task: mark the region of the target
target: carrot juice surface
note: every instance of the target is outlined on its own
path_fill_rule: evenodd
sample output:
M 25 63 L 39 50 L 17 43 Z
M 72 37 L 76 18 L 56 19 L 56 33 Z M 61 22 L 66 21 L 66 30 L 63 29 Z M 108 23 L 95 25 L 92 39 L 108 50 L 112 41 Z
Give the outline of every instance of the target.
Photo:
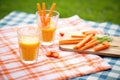
M 37 56 L 40 42 L 39 43 L 39 39 L 37 37 L 33 37 L 29 36 L 28 37 L 26 36 L 22 36 L 21 40 L 19 40 L 19 44 L 21 56 L 22 56 L 23 60 L 30 61 L 34 60 Z
M 53 40 L 54 39 L 54 35 L 56 28 L 57 27 L 51 27 L 47 28 L 42 28 L 42 40 L 45 42 L 49 42 Z

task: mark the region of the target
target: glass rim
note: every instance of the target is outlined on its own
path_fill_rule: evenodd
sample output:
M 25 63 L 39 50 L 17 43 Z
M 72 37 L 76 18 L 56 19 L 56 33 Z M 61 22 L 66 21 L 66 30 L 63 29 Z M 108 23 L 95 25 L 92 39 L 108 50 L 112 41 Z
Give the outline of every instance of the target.
M 52 12 L 56 13 L 56 16 L 61 14 L 57 11 L 55 10 Z M 49 12 L 51 10 L 45 10 Z M 38 14 L 38 11 L 36 11 L 36 14 Z
M 23 27 L 18 27 L 17 30 L 17 35 L 29 36 L 31 36 L 23 33 L 22 34 L 22 30 L 32 27 L 32 28 L 36 28 L 36 29 L 35 33 L 37 31 L 38 36 L 40 33 L 39 29 L 35 26 L 21 26 Z

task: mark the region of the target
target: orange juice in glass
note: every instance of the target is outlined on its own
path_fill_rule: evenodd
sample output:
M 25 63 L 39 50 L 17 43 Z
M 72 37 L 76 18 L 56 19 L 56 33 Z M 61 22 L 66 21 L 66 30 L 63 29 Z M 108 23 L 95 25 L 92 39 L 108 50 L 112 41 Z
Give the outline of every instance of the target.
M 55 11 L 54 10 L 51 17 L 47 17 L 49 16 L 48 15 L 50 11 L 51 10 L 46 10 L 46 16 L 40 16 L 37 11 L 37 19 L 38 23 L 37 21 L 40 31 L 41 31 L 41 44 L 46 45 L 50 45 L 54 43 L 55 32 L 57 28 L 57 24 L 59 16 L 59 12 Z M 42 20 L 43 22 L 43 18 L 45 21 L 44 23 L 46 24 L 44 26 Z M 49 23 L 46 22 L 48 18 L 49 18 Z
M 21 58 L 24 63 L 28 63 L 27 64 L 36 62 L 38 54 L 40 42 L 40 34 L 38 33 L 40 33 L 37 27 L 27 26 L 25 27 L 19 28 L 18 31 L 18 41 L 20 54 Z

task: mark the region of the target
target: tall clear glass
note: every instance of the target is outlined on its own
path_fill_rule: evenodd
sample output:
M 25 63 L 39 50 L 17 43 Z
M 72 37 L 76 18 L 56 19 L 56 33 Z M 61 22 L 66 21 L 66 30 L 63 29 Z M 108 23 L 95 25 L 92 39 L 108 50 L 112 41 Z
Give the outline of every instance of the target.
M 55 11 L 54 10 L 51 17 L 48 17 L 48 15 L 50 11 L 51 10 L 46 10 L 46 16 L 40 16 L 37 11 L 37 14 L 36 12 L 37 17 L 37 21 L 39 28 L 41 32 L 41 44 L 46 45 L 52 45 L 54 42 L 55 32 L 57 28 L 57 24 L 59 16 L 59 12 Z

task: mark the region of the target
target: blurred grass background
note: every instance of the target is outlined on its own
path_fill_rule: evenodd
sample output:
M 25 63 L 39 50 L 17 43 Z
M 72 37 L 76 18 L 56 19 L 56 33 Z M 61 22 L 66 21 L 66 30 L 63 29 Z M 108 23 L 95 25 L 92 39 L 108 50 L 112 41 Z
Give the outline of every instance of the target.
M 60 16 L 61 18 L 64 17 L 68 17 L 72 16 L 76 14 L 80 16 L 82 18 L 86 20 L 89 20 L 99 22 L 111 22 L 116 24 L 120 24 L 120 0 L 0 0 L 0 19 L 1 19 L 5 16 L 12 11 L 20 11 L 24 12 L 31 13 L 35 14 L 36 10 L 37 10 L 36 5 L 37 2 L 41 3 L 41 2 L 45 1 L 47 5 L 47 9 L 50 9 L 52 2 L 56 2 L 57 6 L 56 4 L 55 10 L 59 11 L 60 12 Z

